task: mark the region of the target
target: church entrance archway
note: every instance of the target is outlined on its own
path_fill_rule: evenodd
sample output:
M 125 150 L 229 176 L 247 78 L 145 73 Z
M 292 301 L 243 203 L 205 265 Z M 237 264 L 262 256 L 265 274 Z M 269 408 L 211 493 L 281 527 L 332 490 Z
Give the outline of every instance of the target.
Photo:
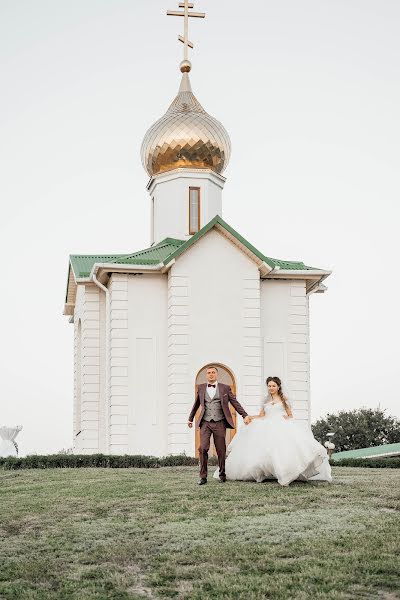
M 198 385 L 207 382 L 206 373 L 209 366 L 216 366 L 218 369 L 218 381 L 228 385 L 231 387 L 233 394 L 236 394 L 236 381 L 232 371 L 226 366 L 220 363 L 213 362 L 207 364 L 201 368 L 196 377 L 195 384 L 195 398 L 197 397 Z M 237 430 L 236 418 L 237 414 L 234 408 L 229 404 L 234 424 L 234 429 L 227 428 L 226 433 L 226 444 L 228 445 L 235 435 Z M 200 408 L 196 413 L 195 420 L 196 427 L 195 442 L 195 456 L 199 457 L 200 431 L 197 425 L 200 412 Z M 217 456 L 216 450 L 212 438 L 210 447 L 209 456 Z

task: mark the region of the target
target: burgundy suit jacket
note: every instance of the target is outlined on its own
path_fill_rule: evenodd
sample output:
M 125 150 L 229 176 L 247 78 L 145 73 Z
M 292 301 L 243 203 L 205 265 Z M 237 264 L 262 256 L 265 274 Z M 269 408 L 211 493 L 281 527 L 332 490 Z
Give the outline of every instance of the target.
M 218 383 L 221 400 L 221 404 L 227 425 L 228 428 L 235 428 L 229 406 L 229 401 L 237 412 L 244 418 L 248 415 L 247 414 L 232 392 L 231 387 L 228 385 L 222 383 Z M 195 401 L 189 416 L 189 422 L 192 422 L 199 407 L 201 407 L 198 425 L 200 427 L 205 411 L 205 396 L 207 384 L 198 384 L 198 390 Z

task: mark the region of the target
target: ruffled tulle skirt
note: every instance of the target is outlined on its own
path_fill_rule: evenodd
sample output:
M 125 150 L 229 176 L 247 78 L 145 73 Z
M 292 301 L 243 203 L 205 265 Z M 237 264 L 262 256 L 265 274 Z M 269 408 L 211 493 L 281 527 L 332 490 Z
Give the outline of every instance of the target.
M 0 457 L 7 457 L 11 456 L 15 457 L 17 456 L 17 452 L 15 447 L 12 441 L 10 440 L 0 440 Z
M 305 480 L 317 480 L 332 481 L 331 470 L 326 449 L 314 438 L 311 431 L 305 428 L 293 419 L 285 419 L 281 416 L 256 419 L 247 426 L 243 426 L 233 439 L 228 448 L 228 453 L 226 461 L 226 475 L 228 480 L 247 480 L 259 482 L 269 479 L 277 479 L 281 485 L 286 486 L 296 479 Z M 214 474 L 215 479 L 219 477 L 218 468 Z

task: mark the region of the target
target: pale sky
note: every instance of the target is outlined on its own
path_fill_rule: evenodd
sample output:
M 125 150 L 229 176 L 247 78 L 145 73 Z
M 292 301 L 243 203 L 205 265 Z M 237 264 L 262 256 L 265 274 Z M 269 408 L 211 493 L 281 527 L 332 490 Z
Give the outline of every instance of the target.
M 297 259 L 335 272 L 327 281 L 328 293 L 311 297 L 312 419 L 342 409 L 381 406 L 400 418 L 398 378 L 400 327 L 399 323 L 400 133 L 400 2 L 396 0 L 256 0 L 246 3 L 233 0 L 196 0 L 195 10 L 207 12 L 206 20 L 192 19 L 189 36 L 193 42 L 191 83 L 195 94 L 206 110 L 225 124 L 233 145 L 223 197 L 223 218 L 266 255 L 283 259 Z M 147 128 L 163 114 L 178 90 L 180 74 L 182 20 L 165 16 L 166 9 L 178 9 L 175 0 L 0 0 L 0 183 L 1 217 L 0 222 L 1 278 L 0 425 L 22 424 L 24 428 L 17 439 L 22 453 L 53 452 L 72 446 L 73 327 L 62 314 L 69 253 L 129 253 L 149 246 L 150 208 L 146 188 L 147 178 L 140 161 L 140 145 Z

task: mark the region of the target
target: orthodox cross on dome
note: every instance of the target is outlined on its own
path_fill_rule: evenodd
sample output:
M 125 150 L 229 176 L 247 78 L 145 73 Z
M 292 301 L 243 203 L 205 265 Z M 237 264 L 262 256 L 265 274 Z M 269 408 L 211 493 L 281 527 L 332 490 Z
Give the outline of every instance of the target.
M 205 13 L 195 12 L 189 12 L 189 9 L 193 9 L 194 5 L 193 3 L 189 3 L 188 0 L 184 0 L 184 2 L 179 2 L 179 8 L 184 9 L 181 11 L 174 11 L 168 10 L 166 15 L 173 16 L 179 16 L 184 17 L 184 34 L 182 37 L 181 34 L 178 38 L 184 45 L 184 59 L 180 66 L 182 72 L 189 72 L 191 69 L 191 64 L 188 58 L 188 48 L 194 49 L 193 43 L 189 41 L 188 36 L 188 25 L 190 17 L 199 18 L 205 18 Z

